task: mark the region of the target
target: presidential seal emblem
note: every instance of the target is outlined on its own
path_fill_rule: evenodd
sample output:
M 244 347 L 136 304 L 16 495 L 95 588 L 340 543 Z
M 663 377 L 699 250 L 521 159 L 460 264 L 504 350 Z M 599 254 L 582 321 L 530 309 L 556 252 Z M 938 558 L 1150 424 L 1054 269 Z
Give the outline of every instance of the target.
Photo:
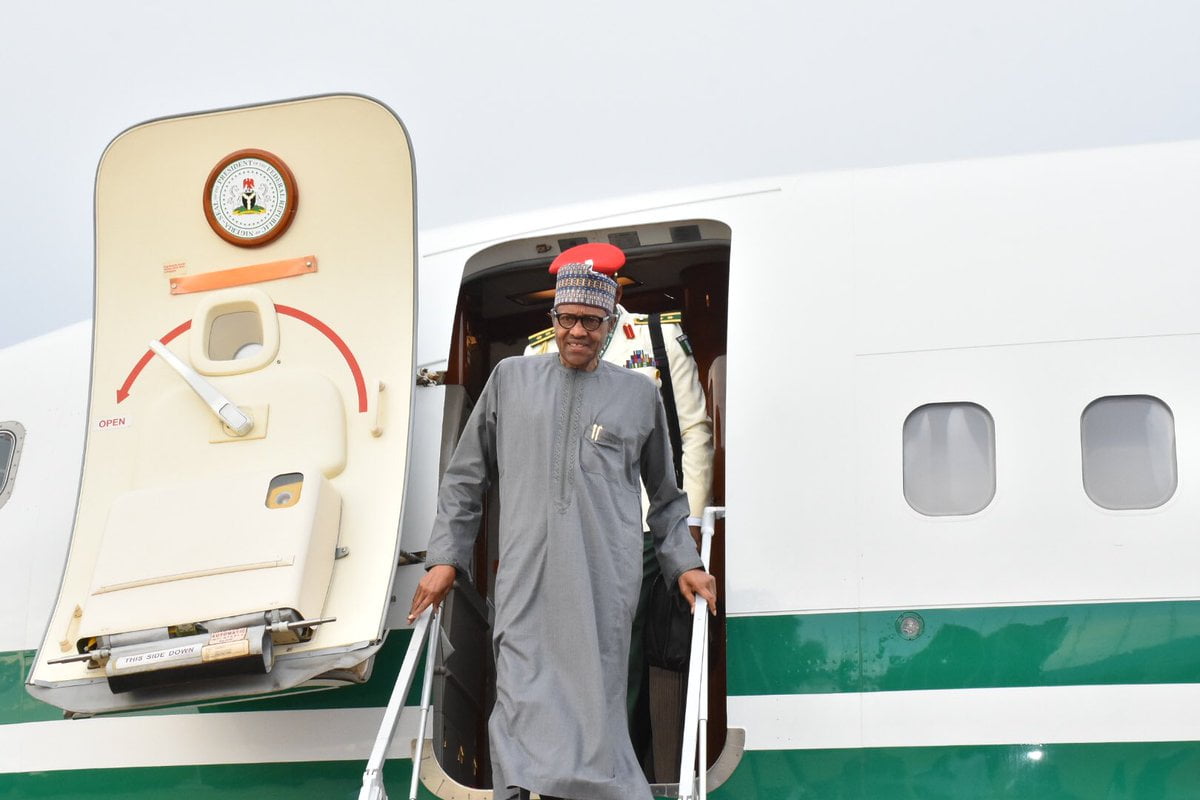
M 257 149 L 244 149 L 232 153 L 221 160 L 209 174 L 204 190 L 204 209 L 207 220 L 216 234 L 226 241 L 244 247 L 261 246 L 281 236 L 292 222 L 298 205 L 298 191 L 293 174 L 284 162 L 272 153 Z

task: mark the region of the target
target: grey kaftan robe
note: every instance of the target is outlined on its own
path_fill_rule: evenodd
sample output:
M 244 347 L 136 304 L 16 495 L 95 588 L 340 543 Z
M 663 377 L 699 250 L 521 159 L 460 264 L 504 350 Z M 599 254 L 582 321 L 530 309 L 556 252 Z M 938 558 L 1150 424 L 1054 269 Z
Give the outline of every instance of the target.
M 641 475 L 651 500 L 647 518 L 662 570 L 674 586 L 682 571 L 702 566 L 686 524 L 689 503 L 675 483 L 665 414 L 655 385 L 641 376 L 602 361 L 592 373 L 566 368 L 555 354 L 502 360 L 493 372 L 467 424 L 441 484 L 437 516 L 427 555 L 427 566 L 449 563 L 466 572 L 479 526 L 482 503 L 490 482 L 498 480 L 500 515 L 493 638 L 498 694 L 489 725 L 496 798 L 505 798 L 505 787 L 519 786 L 535 792 L 589 800 L 648 800 L 652 797 L 629 740 L 625 701 L 630 633 L 642 577 Z

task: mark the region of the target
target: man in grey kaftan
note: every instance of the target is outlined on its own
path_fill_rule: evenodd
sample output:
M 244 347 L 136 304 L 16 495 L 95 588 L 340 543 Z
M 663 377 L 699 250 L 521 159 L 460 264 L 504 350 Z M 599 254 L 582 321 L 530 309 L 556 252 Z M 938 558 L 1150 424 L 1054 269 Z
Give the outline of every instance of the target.
M 497 483 L 500 501 L 499 548 L 493 639 L 497 681 L 496 702 L 489 724 L 496 800 L 516 796 L 516 788 L 578 800 L 648 800 L 652 797 L 629 740 L 625 699 L 630 632 L 642 577 L 642 528 L 639 476 L 651 499 L 647 518 L 663 573 L 683 591 L 704 595 L 711 608 L 716 599 L 688 531 L 688 500 L 676 485 L 664 409 L 653 382 L 594 357 L 584 369 L 575 366 L 560 354 L 505 359 L 493 370 L 442 479 L 437 516 L 426 559 L 429 579 L 440 564 L 467 573 L 488 486 Z M 414 614 L 433 601 L 419 589 L 413 603 Z M 573 336 L 583 333 L 573 321 Z

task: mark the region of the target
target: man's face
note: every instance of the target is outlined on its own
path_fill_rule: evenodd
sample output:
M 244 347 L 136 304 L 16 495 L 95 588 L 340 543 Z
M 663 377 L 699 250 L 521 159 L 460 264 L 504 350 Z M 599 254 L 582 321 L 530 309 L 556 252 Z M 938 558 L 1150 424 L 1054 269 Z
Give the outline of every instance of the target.
M 600 347 L 607 336 L 613 323 L 611 319 L 602 323 L 593 331 L 586 330 L 582 321 L 578 321 L 569 329 L 563 327 L 559 320 L 555 320 L 555 338 L 562 363 L 569 368 L 591 371 L 598 364 Z M 573 315 L 577 317 L 603 317 L 610 313 L 604 309 L 592 306 L 579 304 L 561 304 L 554 309 L 561 315 Z

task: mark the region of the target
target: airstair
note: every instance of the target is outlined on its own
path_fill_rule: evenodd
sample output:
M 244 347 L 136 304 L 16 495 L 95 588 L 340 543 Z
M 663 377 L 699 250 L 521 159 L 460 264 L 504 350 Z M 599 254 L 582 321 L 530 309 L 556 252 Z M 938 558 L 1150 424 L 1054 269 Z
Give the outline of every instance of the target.
M 425 740 L 425 731 L 432 712 L 432 685 L 438 659 L 440 609 L 428 608 L 419 616 L 364 772 L 358 800 L 389 800 L 383 778 L 385 761 L 398 727 L 405 700 L 409 693 L 418 667 L 423 657 L 425 667 L 418 726 L 412 749 L 412 766 L 408 800 L 417 800 L 423 764 L 431 755 L 432 743 Z M 705 604 L 697 601 L 694 608 L 682 746 L 678 782 L 675 786 L 654 787 L 677 800 L 706 800 L 708 791 L 707 748 L 708 706 L 708 633 L 709 615 Z M 716 520 L 725 517 L 725 507 L 706 507 L 701 528 L 701 560 L 708 569 Z M 484 800 L 492 797 L 492 791 L 456 786 L 456 797 Z M 426 787 L 437 793 L 438 787 Z

